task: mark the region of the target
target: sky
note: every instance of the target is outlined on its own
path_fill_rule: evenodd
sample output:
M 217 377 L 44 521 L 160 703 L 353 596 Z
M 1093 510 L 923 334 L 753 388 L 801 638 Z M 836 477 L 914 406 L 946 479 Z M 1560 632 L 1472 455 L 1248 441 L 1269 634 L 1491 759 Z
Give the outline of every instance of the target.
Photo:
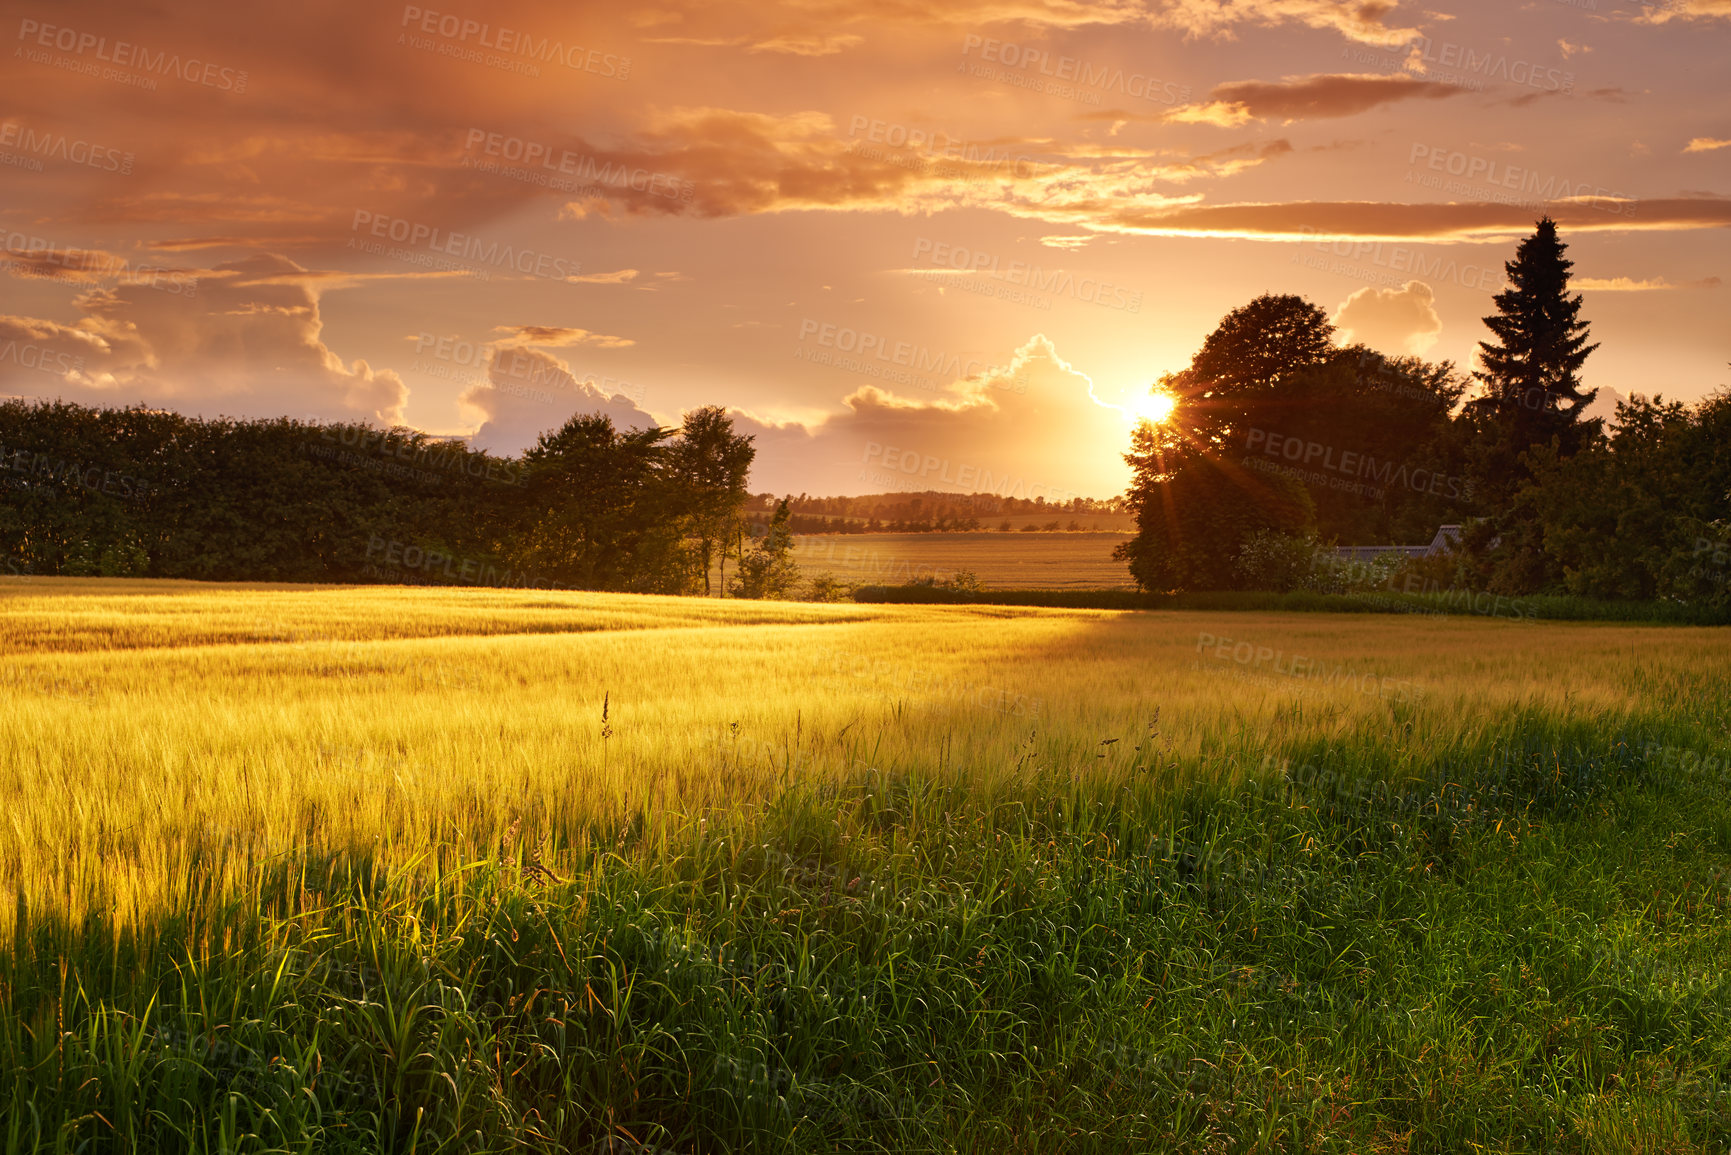
M 1340 339 L 1471 367 L 1505 260 L 1543 212 L 1558 222 L 1598 348 L 1583 373 L 1604 401 L 1637 393 L 1692 401 L 1730 383 L 1731 0 L 1334 3 L 1329 0 L 754 0 L 750 3 L 254 3 L 8 3 L 0 4 L 0 229 L 0 395 L 222 415 L 402 424 L 514 454 L 577 412 L 608 412 L 621 427 L 676 424 L 694 406 L 722 404 L 758 445 L 753 491 L 842 494 L 930 489 L 1064 500 L 1122 492 L 1128 434 L 1153 381 L 1182 367 L 1225 313 L 1264 292 L 1303 294 L 1333 317 Z

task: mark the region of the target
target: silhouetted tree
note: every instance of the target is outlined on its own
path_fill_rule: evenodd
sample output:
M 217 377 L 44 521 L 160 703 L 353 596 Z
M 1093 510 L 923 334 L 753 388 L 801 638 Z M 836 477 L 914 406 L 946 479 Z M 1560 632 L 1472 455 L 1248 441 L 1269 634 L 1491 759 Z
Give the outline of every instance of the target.
M 1137 517 L 1138 535 L 1114 548 L 1114 557 L 1128 562 L 1133 579 L 1148 591 L 1233 588 L 1239 579 L 1233 563 L 1243 544 L 1260 533 L 1302 535 L 1314 525 L 1314 505 L 1303 485 L 1280 473 L 1256 473 L 1204 449 L 1167 426 L 1142 422 L 1133 433 L 1131 451 L 1124 456 L 1134 473 L 1127 500 Z
M 1492 298 L 1498 311 L 1484 319 L 1495 339 L 1479 343 L 1481 368 L 1475 375 L 1485 394 L 1469 403 L 1469 412 L 1482 429 L 1481 474 L 1494 493 L 1508 497 L 1529 475 L 1519 458 L 1531 447 L 1557 441 L 1559 454 L 1568 457 L 1599 432 L 1600 421 L 1581 418 L 1598 391 L 1582 391 L 1579 370 L 1598 344 L 1588 344 L 1588 325 L 1578 318 L 1583 298 L 1567 293 L 1572 261 L 1567 260 L 1554 222 L 1548 216 L 1540 220 L 1533 235 L 1519 243 L 1515 257 L 1504 265 L 1512 286 Z
M 1134 473 L 1126 501 L 1137 516 L 1138 536 L 1116 548 L 1113 556 L 1129 562 L 1133 578 L 1149 590 L 1230 588 L 1236 580 L 1232 563 L 1245 540 L 1260 532 L 1303 534 L 1313 526 L 1314 504 L 1303 486 L 1278 469 L 1258 471 L 1241 464 L 1243 434 L 1253 426 L 1272 423 L 1280 383 L 1293 373 L 1321 364 L 1332 354 L 1332 327 L 1320 308 L 1300 297 L 1264 295 L 1229 313 L 1205 341 L 1187 369 L 1162 379 L 1159 386 L 1177 400 L 1171 415 L 1159 425 L 1143 421 L 1133 433 L 1131 451 L 1124 456 Z
M 1615 431 L 1565 459 L 1549 444 L 1530 451 L 1535 480 L 1521 491 L 1517 504 L 1540 528 L 1539 538 L 1562 591 L 1597 598 L 1636 599 L 1665 598 L 1701 604 L 1731 605 L 1731 458 L 1731 392 L 1721 391 L 1693 406 L 1635 397 L 1618 405 Z
M 1277 382 L 1296 370 L 1323 362 L 1334 352 L 1332 326 L 1320 307 L 1297 295 L 1263 295 L 1227 314 L 1205 341 L 1186 370 L 1163 379 L 1160 386 L 1179 401 L 1190 436 L 1202 444 L 1223 446 L 1248 422 L 1265 418 Z
M 1597 390 L 1582 391 L 1578 371 L 1596 345 L 1587 342 L 1588 326 L 1578 318 L 1582 297 L 1568 294 L 1570 262 L 1552 220 L 1545 216 L 1504 267 L 1512 285 L 1493 298 L 1498 311 L 1484 319 L 1495 340 L 1480 343 L 1482 395 L 1467 404 L 1462 422 L 1471 430 L 1470 463 L 1489 515 L 1467 531 L 1463 544 L 1479 582 L 1496 592 L 1514 594 L 1556 587 L 1562 578 L 1556 555 L 1546 551 L 1537 505 L 1521 495 L 1533 482 L 1533 454 L 1548 447 L 1550 458 L 1567 459 L 1602 435 L 1602 422 L 1581 417 Z

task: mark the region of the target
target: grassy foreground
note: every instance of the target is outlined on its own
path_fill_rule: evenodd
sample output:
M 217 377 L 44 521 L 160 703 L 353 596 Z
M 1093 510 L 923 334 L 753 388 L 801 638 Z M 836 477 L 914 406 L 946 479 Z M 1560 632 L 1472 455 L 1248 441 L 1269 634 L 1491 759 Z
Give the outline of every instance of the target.
M 1731 646 L 1713 629 L 1489 619 L 732 603 L 540 592 L 258 588 L 39 580 L 0 587 L 0 885 L 18 896 L 0 914 L 0 1151 L 1717 1151 L 1731 1142 Z

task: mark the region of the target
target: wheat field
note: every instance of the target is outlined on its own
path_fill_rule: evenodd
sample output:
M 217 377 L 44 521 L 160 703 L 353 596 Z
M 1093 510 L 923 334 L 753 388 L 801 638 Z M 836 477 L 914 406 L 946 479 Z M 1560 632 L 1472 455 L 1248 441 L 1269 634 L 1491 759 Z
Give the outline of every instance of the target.
M 940 769 L 985 785 L 1035 763 L 1068 774 L 1122 774 L 1158 710 L 1161 775 L 1236 778 L 1288 747 L 1329 740 L 1387 746 L 1389 775 L 1407 773 L 1441 748 L 1470 748 L 1490 721 L 1526 706 L 1615 729 L 1713 706 L 1731 677 L 1731 656 L 1715 631 L 1584 625 L 1257 615 L 1144 614 L 981 607 L 832 606 L 583 594 L 373 588 L 172 590 L 90 580 L 64 592 L 54 582 L 0 601 L 7 695 L 0 713 L 0 795 L 17 800 L 0 835 L 0 882 L 31 897 L 135 915 L 178 901 L 173 882 L 189 854 L 215 846 L 241 851 L 218 859 L 238 871 L 251 855 L 381 844 L 408 855 L 439 842 L 481 848 L 518 820 L 569 841 L 636 812 L 691 814 L 758 803 L 790 778 L 845 776 L 850 768 Z M 1284 656 L 1236 661 L 1212 637 Z
M 976 1136 L 983 1150 L 1112 1149 L 1138 1135 L 1200 1150 L 1298 1150 L 1289 1143 L 1154 1120 L 1087 1123 L 1153 1078 L 1179 1078 L 1169 1058 L 1127 1074 L 1125 1055 L 1166 1054 L 1160 1039 L 1240 1035 L 1182 1002 L 1160 1009 L 1141 960 L 1169 935 L 1217 937 L 1242 916 L 1241 963 L 1278 976 L 1267 1037 L 1319 1082 L 1293 1100 L 1358 1105 L 1321 1129 L 1354 1149 L 1404 1150 L 1413 1135 L 1484 1135 L 1394 1083 L 1366 1101 L 1342 1089 L 1394 1060 L 1362 1038 L 1344 1058 L 1291 1017 L 1305 957 L 1336 982 L 1339 929 L 1292 930 L 1304 952 L 1261 963 L 1304 890 L 1244 883 L 1288 868 L 1353 886 L 1369 844 L 1387 878 L 1373 907 L 1479 910 L 1471 872 L 1444 894 L 1437 839 L 1508 885 L 1508 926 L 1537 925 L 1523 871 L 1575 869 L 1594 855 L 1569 822 L 1617 845 L 1578 882 L 1600 911 L 1594 934 L 1697 961 L 1728 945 L 1721 875 L 1731 856 L 1724 753 L 1731 748 L 1731 649 L 1714 629 L 1480 619 L 756 603 L 532 591 L 278 587 L 37 580 L 0 587 L 0 795 L 8 803 L 0 834 L 0 940 L 15 937 L 0 998 L 19 1025 L 0 1050 L 0 1110 L 86 1119 L 69 1131 L 0 1129 L 5 1151 L 49 1149 L 68 1134 L 120 1151 L 184 1140 L 210 1149 L 323 1150 L 345 1108 L 297 1084 L 319 1110 L 245 1101 L 221 1143 L 211 1138 L 226 1084 L 138 1067 L 152 1006 L 179 1005 L 177 1030 L 277 1029 L 269 1072 L 302 1034 L 265 1010 L 186 1009 L 185 969 L 237 945 L 232 1006 L 249 1002 L 240 977 L 293 944 L 348 942 L 356 909 L 395 908 L 393 939 L 421 961 L 473 947 L 472 915 L 438 914 L 489 862 L 510 868 L 486 885 L 525 888 L 565 914 L 546 991 L 599 990 L 571 969 L 585 933 L 599 961 L 649 920 L 689 944 L 765 933 L 808 962 L 833 947 L 865 967 L 875 949 L 850 939 L 826 886 L 856 904 L 860 878 L 903 876 L 886 917 L 949 925 L 987 959 L 1025 904 L 1072 900 L 1108 906 L 998 964 L 1030 981 L 1029 965 L 1097 971 L 1118 1026 L 1092 1035 L 1030 994 L 992 996 L 953 1026 L 1025 1009 L 978 1071 L 909 1112 L 789 1108 L 790 1084 L 832 1089 L 840 1061 L 780 1042 L 693 1058 L 660 1051 L 594 1094 L 635 1148 L 586 1113 L 532 1126 L 504 1073 L 460 1085 L 481 1131 L 358 1074 L 372 1142 L 403 1149 L 414 1118 L 448 1149 L 821 1150 L 844 1134 L 896 1149 L 969 1149 L 931 1136 Z M 1396 1049 L 1419 1070 L 1445 1064 L 1499 1106 L 1515 1102 L 1509 1039 L 1460 1033 L 1464 1003 Z M 1701 1151 L 1718 1115 L 1652 1117 L 1654 1096 L 1585 1108 L 1576 1094 L 1554 1104 L 1570 1141 L 1628 1126 Z M 1670 1065 L 1702 1086 L 1726 1085 L 1724 1040 L 1674 1048 Z M 66 1084 L 66 1036 L 40 1028 L 49 1005 L 83 1024 L 89 1086 Z M 92 1124 L 119 1069 L 142 1088 L 132 1132 Z M 1146 885 L 1214 920 L 1207 931 L 1146 922 Z M 1664 854 L 1646 856 L 1613 830 L 1626 812 L 1666 826 Z M 617 870 L 660 898 L 603 927 Z M 135 953 L 167 986 L 67 969 Z M 1264 1076 L 1208 1084 L 1206 1099 L 1276 1102 Z M 1716 988 L 1682 992 L 1695 1030 L 1727 1021 Z M 1651 868 L 1689 907 L 1611 891 Z M 335 878 L 358 863 L 391 879 L 384 891 L 343 891 Z M 1182 964 L 1217 986 L 1231 971 L 1219 946 Z M 1619 1079 L 1652 1076 L 1647 1050 L 1616 1044 Z M 1091 962 L 1090 919 L 1120 945 Z M 171 1085 L 181 1105 L 157 1120 L 147 1107 Z M 645 981 L 678 959 L 630 960 Z M 993 896 L 973 913 L 953 907 L 957 893 Z M 362 1047 L 344 1070 L 374 1072 Z M 929 910 L 908 896 L 952 894 Z M 682 1092 L 655 1080 L 683 1070 Z

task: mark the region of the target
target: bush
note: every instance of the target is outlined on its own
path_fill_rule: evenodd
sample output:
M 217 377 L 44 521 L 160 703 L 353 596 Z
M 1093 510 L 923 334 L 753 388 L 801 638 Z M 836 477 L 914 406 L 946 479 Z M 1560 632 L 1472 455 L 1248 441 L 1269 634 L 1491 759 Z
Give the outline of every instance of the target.
M 855 590 L 852 584 L 841 581 L 828 573 L 821 573 L 811 578 L 807 583 L 802 600 L 813 602 L 830 603 L 846 602 L 853 600 Z
M 1330 594 L 1346 594 L 1368 592 L 1390 588 L 1390 581 L 1413 560 L 1397 554 L 1385 554 L 1370 558 L 1342 557 L 1326 546 L 1315 549 L 1310 570 L 1301 587 L 1312 592 Z
M 1314 572 L 1319 550 L 1314 538 L 1265 529 L 1253 533 L 1238 550 L 1233 567 L 1237 587 L 1241 589 L 1286 592 L 1305 586 Z
M 943 587 L 970 593 L 978 593 L 983 591 L 984 587 L 976 573 L 970 570 L 958 570 L 946 581 L 939 584 Z

